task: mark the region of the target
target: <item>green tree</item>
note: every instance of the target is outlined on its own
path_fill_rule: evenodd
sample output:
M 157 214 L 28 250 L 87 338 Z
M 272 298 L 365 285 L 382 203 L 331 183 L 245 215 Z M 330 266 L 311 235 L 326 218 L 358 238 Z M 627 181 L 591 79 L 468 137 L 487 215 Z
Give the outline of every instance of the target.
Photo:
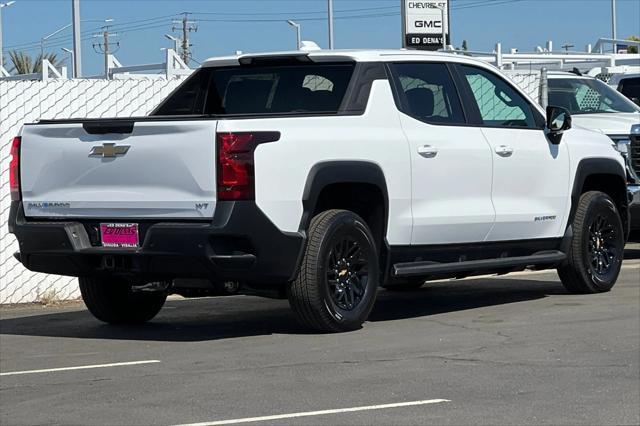
M 60 67 L 61 62 L 55 53 L 45 53 L 44 56 L 40 54 L 36 56 L 35 60 L 29 55 L 24 52 L 13 50 L 8 53 L 13 67 L 11 72 L 15 74 L 25 74 L 38 73 L 42 71 L 42 60 L 43 58 L 47 60 L 55 67 Z
M 629 46 L 628 49 L 628 53 L 638 53 L 638 46 Z M 629 36 L 631 37 L 627 37 L 626 40 L 633 41 L 640 41 L 640 37 L 636 36 Z

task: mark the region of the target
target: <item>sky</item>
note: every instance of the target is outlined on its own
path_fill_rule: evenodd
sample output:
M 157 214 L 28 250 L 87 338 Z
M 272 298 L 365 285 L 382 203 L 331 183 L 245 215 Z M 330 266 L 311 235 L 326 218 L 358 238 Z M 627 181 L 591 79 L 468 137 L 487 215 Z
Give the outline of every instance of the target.
M 322 47 L 327 47 L 326 0 L 80 0 L 81 20 L 113 19 L 111 31 L 117 33 L 110 41 L 119 43 L 115 56 L 124 66 L 163 62 L 164 56 L 161 48 L 174 45 L 163 34 L 181 35 L 176 31 L 172 33 L 172 20 L 179 18 L 181 12 L 190 12 L 189 19 L 196 22 L 197 31 L 190 33 L 194 66 L 208 57 L 231 54 L 237 51 L 252 52 L 295 49 L 295 30 L 286 23 L 287 18 L 302 24 L 302 39 L 314 41 Z M 563 44 L 574 44 L 576 50 L 583 51 L 587 43 L 594 44 L 599 37 L 611 37 L 611 0 L 451 0 L 451 42 L 458 47 L 466 39 L 470 50 L 491 51 L 497 42 L 501 42 L 504 50 L 517 47 L 520 51 L 530 51 L 552 39 L 556 50 Z M 334 28 L 335 48 L 401 48 L 400 0 L 334 0 L 335 20 Z M 71 22 L 71 0 L 17 0 L 14 4 L 1 10 L 5 57 L 10 49 L 22 50 L 34 56 L 40 52 L 40 39 Z M 100 30 L 101 22 L 82 22 L 81 29 L 83 34 L 82 67 L 84 76 L 101 74 L 103 58 L 91 45 L 97 41 L 92 35 Z M 640 0 L 617 0 L 617 22 L 619 39 L 640 34 Z M 72 48 L 71 29 L 66 29 L 46 42 L 45 51 L 55 53 L 64 58 L 69 57 L 60 48 Z

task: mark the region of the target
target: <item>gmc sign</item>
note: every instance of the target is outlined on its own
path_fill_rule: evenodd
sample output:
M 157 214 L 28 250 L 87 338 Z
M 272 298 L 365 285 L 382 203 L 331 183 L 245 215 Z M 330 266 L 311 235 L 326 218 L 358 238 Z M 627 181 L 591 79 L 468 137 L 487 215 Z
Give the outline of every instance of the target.
M 403 47 L 431 50 L 439 50 L 442 46 L 443 28 L 448 45 L 449 41 L 449 31 L 448 12 L 449 4 L 448 0 L 430 1 L 402 0 L 403 11 L 402 16 L 403 22 Z

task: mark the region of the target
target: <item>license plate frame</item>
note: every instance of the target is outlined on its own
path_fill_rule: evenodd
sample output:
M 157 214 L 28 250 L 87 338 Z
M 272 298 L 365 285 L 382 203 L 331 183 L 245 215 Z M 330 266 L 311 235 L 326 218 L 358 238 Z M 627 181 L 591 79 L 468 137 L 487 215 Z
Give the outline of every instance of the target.
M 139 228 L 138 223 L 115 223 L 108 222 L 104 223 L 100 223 L 100 242 L 103 247 L 112 248 L 125 248 L 130 249 L 135 248 L 139 248 Z

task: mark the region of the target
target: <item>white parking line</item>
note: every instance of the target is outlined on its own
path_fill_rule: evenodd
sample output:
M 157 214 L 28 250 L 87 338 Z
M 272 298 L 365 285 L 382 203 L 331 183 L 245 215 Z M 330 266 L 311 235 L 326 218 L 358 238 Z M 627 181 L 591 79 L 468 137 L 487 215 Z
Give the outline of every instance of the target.
M 430 400 L 412 401 L 379 405 L 365 406 L 315 411 L 303 412 L 275 415 L 256 417 L 243 418 L 208 422 L 185 424 L 178 426 L 213 426 L 266 421 L 286 419 L 304 417 L 353 412 L 385 409 L 432 404 L 447 402 L 451 400 L 443 399 L 432 399 Z
M 160 363 L 160 360 L 145 360 L 141 361 L 138 361 L 115 363 L 92 365 L 79 366 L 45 369 L 18 371 L 0 373 L 0 376 L 19 375 L 30 374 L 43 373 L 65 371 L 75 370 L 90 369 L 125 366 L 138 365 L 156 363 Z

